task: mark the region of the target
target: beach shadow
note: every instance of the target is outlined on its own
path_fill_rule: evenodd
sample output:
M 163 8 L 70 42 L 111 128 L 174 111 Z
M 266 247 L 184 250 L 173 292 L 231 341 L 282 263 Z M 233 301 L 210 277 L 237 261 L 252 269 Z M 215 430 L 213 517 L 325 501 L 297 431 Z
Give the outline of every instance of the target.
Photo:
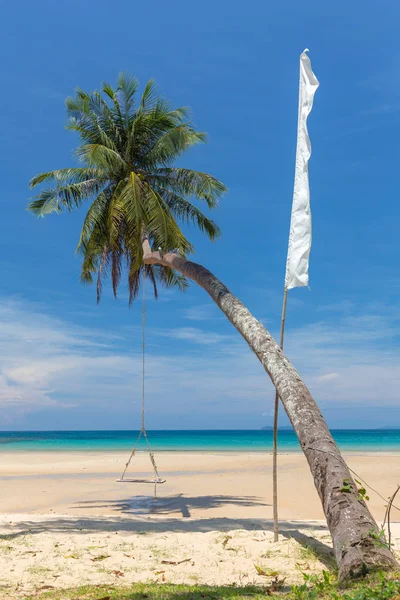
M 178 497 L 170 499 L 176 501 L 174 509 L 186 518 L 166 517 L 162 510 L 170 511 L 170 507 L 161 507 L 159 515 L 149 516 L 129 516 L 130 504 L 126 504 L 120 507 L 123 513 L 128 513 L 126 517 L 118 516 L 97 516 L 81 518 L 50 518 L 40 522 L 30 521 L 22 521 L 6 526 L 7 533 L 0 535 L 0 540 L 10 540 L 28 535 L 52 532 L 57 533 L 85 534 L 90 533 L 113 533 L 120 536 L 141 535 L 172 532 L 177 533 L 194 532 L 203 533 L 215 531 L 224 532 L 237 530 L 256 531 L 273 531 L 273 521 L 264 519 L 235 518 L 219 517 L 198 519 L 186 517 L 187 497 L 181 505 L 182 499 Z M 280 536 L 297 541 L 304 549 L 305 555 L 304 560 L 320 560 L 329 571 L 335 568 L 335 562 L 332 547 L 315 538 L 311 533 L 318 530 L 324 530 L 328 533 L 326 526 L 316 521 L 286 521 L 280 523 Z M 249 506 L 255 499 L 243 498 L 236 501 L 242 502 L 244 506 Z M 196 500 L 210 502 L 207 496 Z M 110 502 L 104 505 L 99 501 L 96 506 L 109 506 Z M 306 535 L 307 530 L 312 535 Z
M 74 505 L 69 509 L 109 509 L 120 514 L 100 516 L 96 515 L 81 517 L 48 518 L 42 521 L 23 521 L 5 526 L 6 534 L 0 535 L 0 539 L 9 540 L 31 534 L 38 534 L 46 532 L 80 533 L 84 534 L 105 532 L 125 536 L 136 534 L 202 532 L 218 531 L 223 532 L 238 530 L 254 531 L 258 530 L 273 532 L 273 524 L 271 520 L 256 518 L 239 518 L 219 517 L 197 518 L 191 517 L 191 510 L 198 509 L 216 508 L 231 505 L 244 507 L 261 506 L 270 506 L 257 497 L 249 496 L 210 495 L 192 497 L 179 494 L 156 499 L 150 496 L 137 496 L 122 500 L 112 500 L 82 501 Z M 318 559 L 329 569 L 334 568 L 335 562 L 331 546 L 319 541 L 312 535 L 313 531 L 327 530 L 326 526 L 317 521 L 282 521 L 279 528 L 280 535 L 288 539 L 292 538 L 304 547 L 305 560 Z M 304 533 L 309 531 L 311 535 Z
M 321 562 L 330 570 L 336 568 L 336 563 L 332 547 L 331 547 L 312 536 L 306 535 L 297 529 L 285 529 L 280 532 L 285 537 L 295 539 L 311 556 L 311 558 L 315 558 Z
M 0 539 L 9 540 L 29 534 L 39 534 L 45 532 L 63 532 L 88 534 L 92 532 L 106 532 L 124 535 L 173 532 L 177 533 L 194 532 L 228 531 L 239 530 L 253 531 L 258 530 L 273 531 L 273 524 L 272 520 L 229 518 L 221 517 L 197 519 L 165 518 L 165 519 L 146 517 L 126 518 L 106 516 L 104 517 L 95 516 L 82 518 L 50 518 L 39 522 L 27 520 L 5 526 L 7 533 L 0 534 Z M 287 521 L 280 524 L 280 533 L 285 537 L 294 537 L 297 531 L 300 535 L 298 541 L 302 544 L 300 530 L 306 530 L 327 529 L 317 522 L 305 521 Z M 305 536 L 304 546 L 310 546 L 312 537 Z M 330 546 L 326 546 L 327 551 Z
M 125 514 L 140 515 L 166 515 L 180 513 L 183 518 L 190 518 L 192 509 L 206 509 L 217 508 L 226 505 L 232 505 L 245 507 L 258 506 L 271 506 L 263 502 L 259 498 L 248 496 L 241 496 L 215 495 L 188 497 L 182 494 L 178 494 L 173 496 L 166 496 L 156 499 L 151 496 L 136 496 L 123 500 L 112 500 L 82 501 L 74 505 L 69 509 L 100 508 L 108 508 Z

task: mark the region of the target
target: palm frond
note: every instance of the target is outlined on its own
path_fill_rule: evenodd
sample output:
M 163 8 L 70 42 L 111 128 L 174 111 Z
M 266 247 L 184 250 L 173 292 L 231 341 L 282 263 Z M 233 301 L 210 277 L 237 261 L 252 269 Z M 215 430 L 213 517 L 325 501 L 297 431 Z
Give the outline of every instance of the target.
M 92 144 L 85 144 L 77 148 L 74 153 L 77 158 L 90 166 L 118 172 L 124 172 L 128 166 L 117 151 L 107 147 L 100 143 L 96 143 Z
M 122 252 L 113 250 L 111 257 L 111 275 L 113 291 L 115 299 L 117 296 L 117 290 L 121 279 L 122 271 Z
M 147 154 L 145 158 L 145 162 L 148 167 L 153 168 L 158 165 L 168 166 L 185 151 L 192 146 L 206 141 L 206 134 L 201 132 L 197 132 L 185 123 L 175 126 L 159 138 L 151 149 Z
M 77 131 L 83 140 L 89 143 L 96 144 L 101 144 L 109 148 L 116 150 L 124 143 L 124 130 L 121 122 L 115 120 L 113 112 L 105 101 L 98 92 L 87 94 L 79 90 L 76 98 L 67 98 L 66 103 L 69 120 L 67 128 Z
M 140 238 L 141 224 L 143 220 L 143 214 L 141 190 L 137 177 L 132 172 L 127 182 L 123 181 L 118 184 L 115 189 L 108 209 L 107 228 L 110 245 L 117 250 L 121 243 L 121 235 L 123 236 L 124 242 L 130 249 L 134 248 L 137 253 L 140 246 Z
M 128 73 L 120 73 L 115 89 L 107 83 L 102 84 L 100 91 L 87 92 L 77 87 L 74 97 L 66 98 L 68 120 L 67 128 L 79 134 L 81 143 L 74 154 L 82 164 L 79 168 L 60 169 L 41 173 L 30 180 L 31 189 L 47 184 L 27 207 L 38 216 L 76 208 L 89 199 L 90 205 L 84 219 L 77 249 L 83 256 L 81 275 L 82 283 L 96 282 L 97 297 L 99 301 L 106 280 L 110 279 L 115 296 L 126 266 L 131 303 L 146 280 L 152 287 L 156 297 L 158 285 L 186 289 L 188 281 L 171 269 L 158 265 L 143 265 L 142 235 L 145 231 L 152 247 L 166 251 L 177 250 L 183 257 L 195 250 L 181 229 L 181 223 L 193 223 L 213 241 L 220 233 L 218 226 L 189 200 L 205 201 L 209 208 L 214 208 L 226 188 L 220 181 L 208 174 L 181 168 L 173 168 L 173 162 L 192 146 L 205 141 L 205 134 L 197 131 L 191 124 L 189 110 L 184 107 L 173 109 L 170 103 L 158 95 L 154 80 L 148 82 L 141 96 L 137 99 L 138 81 Z
M 43 217 L 49 214 L 54 213 L 58 213 L 62 212 L 62 208 L 58 197 L 56 191 L 52 189 L 48 189 L 46 190 L 42 190 L 39 195 L 35 197 L 35 199 L 28 203 L 27 209 L 32 212 L 38 217 Z
M 153 108 L 157 101 L 157 87 L 155 81 L 151 78 L 146 85 L 141 98 L 140 103 L 140 110 L 148 112 Z
M 56 170 L 39 174 L 30 180 L 29 185 L 31 189 L 42 183 L 52 181 L 58 184 L 67 182 L 71 184 L 78 183 L 97 178 L 98 180 L 103 179 L 106 181 L 106 172 L 100 169 L 83 167 L 84 168 L 68 168 Z
M 213 241 L 221 235 L 221 231 L 215 222 L 209 219 L 195 206 L 184 198 L 172 192 L 164 191 L 162 195 L 165 202 L 175 216 L 179 219 L 188 223 L 191 222 L 195 224 L 202 232 L 207 234 L 210 240 Z
M 109 97 L 112 102 L 115 121 L 117 127 L 120 131 L 124 133 L 123 137 L 126 139 L 126 132 L 124 126 L 124 118 L 123 118 L 121 106 L 119 101 L 117 92 L 107 83 L 103 83 L 102 87 L 102 91 Z
M 111 201 L 113 193 L 112 188 L 106 188 L 93 201 L 85 217 L 76 251 L 79 251 L 85 253 L 88 248 L 90 238 L 95 230 L 97 233 L 97 238 L 101 240 L 108 240 L 108 233 L 107 222 L 109 210 L 109 205 Z
M 206 173 L 183 168 L 163 168 L 157 170 L 151 175 L 150 180 L 158 189 L 169 189 L 181 195 L 188 196 L 192 196 L 200 200 L 205 200 L 210 208 L 215 208 L 218 204 L 219 198 L 225 193 L 227 188 L 216 178 Z
M 151 282 L 155 299 L 159 298 L 158 297 L 157 279 L 156 274 L 156 270 L 154 266 L 155 265 L 144 265 L 144 271 L 146 279 L 147 279 Z
M 140 287 L 141 275 L 141 269 L 136 269 L 131 265 L 129 269 L 128 276 L 129 303 L 131 305 L 138 295 Z
M 146 182 L 144 186 L 147 192 L 146 197 L 146 202 L 144 206 L 145 214 L 144 224 L 146 230 L 157 248 L 161 247 L 164 251 L 173 248 L 177 248 L 184 255 L 193 252 L 194 248 L 186 238 L 180 229 L 164 199 L 151 187 Z
M 103 285 L 104 280 L 107 278 L 109 263 L 110 265 L 110 254 L 109 249 L 105 246 L 102 251 L 97 270 L 97 282 L 96 289 L 97 303 L 100 302 Z
M 62 186 L 62 185 L 52 189 L 42 190 L 38 196 L 28 205 L 28 209 L 38 216 L 42 217 L 53 212 L 59 213 L 64 209 L 71 211 L 72 209 L 80 206 L 82 202 L 89 199 L 101 190 L 104 185 L 104 181 L 96 179 L 93 179 Z
M 130 126 L 126 153 L 127 159 L 137 166 L 145 168 L 148 166 L 148 153 L 162 136 L 176 127 L 182 124 L 184 117 L 185 109 L 170 110 L 169 105 L 163 101 L 159 101 L 151 111 L 138 110 Z
M 124 116 L 125 127 L 127 127 L 135 105 L 134 98 L 139 86 L 138 80 L 130 75 L 128 72 L 121 72 L 118 77 L 117 84 L 117 94 L 121 107 L 122 113 Z
M 163 285 L 168 288 L 172 287 L 177 288 L 181 291 L 185 291 L 189 285 L 189 280 L 179 273 L 168 267 L 158 266 L 157 273 L 158 278 Z

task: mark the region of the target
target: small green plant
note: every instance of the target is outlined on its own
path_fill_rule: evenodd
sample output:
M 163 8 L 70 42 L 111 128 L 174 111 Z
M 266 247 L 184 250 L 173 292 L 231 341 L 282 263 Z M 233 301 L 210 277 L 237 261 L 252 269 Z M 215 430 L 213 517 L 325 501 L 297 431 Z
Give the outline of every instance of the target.
M 42 576 L 47 575 L 51 573 L 51 569 L 46 567 L 38 566 L 31 566 L 26 569 L 26 571 L 33 575 L 40 575 Z
M 82 552 L 78 551 L 75 551 L 70 554 L 64 556 L 65 559 L 80 559 L 82 556 Z
M 355 490 L 352 484 L 352 482 L 349 478 L 345 478 L 343 481 L 342 487 L 340 491 L 344 493 L 351 493 L 355 491 L 357 491 L 359 501 L 369 501 L 370 498 L 367 494 L 366 488 L 364 487 L 360 481 L 356 479 L 355 481 L 360 487 Z
M 101 554 L 101 555 L 96 556 L 90 559 L 94 562 L 96 562 L 104 560 L 108 558 L 109 558 L 110 555 L 105 554 Z
M 345 593 L 341 596 L 336 596 L 337 599 L 344 600 L 397 600 L 400 592 L 400 579 L 391 579 L 381 573 L 378 577 L 378 581 L 372 584 L 369 582 L 356 587 L 357 589 Z
M 328 571 L 322 570 L 322 577 L 318 575 L 312 574 L 311 575 L 304 573 L 303 575 L 305 583 L 307 583 L 319 592 L 322 592 L 333 585 L 332 576 Z
M 346 590 L 341 589 L 333 579 L 330 573 L 324 571 L 322 578 L 315 575 L 311 575 L 303 574 L 304 582 L 301 586 L 292 586 L 291 594 L 287 595 L 287 599 L 294 600 L 313 600 L 322 598 L 325 600 L 398 600 L 400 597 L 400 578 L 391 578 L 382 573 L 366 580 L 350 583 L 350 588 Z
M 294 600 L 313 600 L 319 598 L 334 587 L 334 583 L 332 575 L 327 571 L 322 571 L 322 577 L 318 575 L 310 575 L 306 573 L 303 573 L 304 583 L 299 586 L 292 586 L 292 596 Z M 330 596 L 333 600 L 336 596 Z
M 258 574 L 262 576 L 271 577 L 276 577 L 279 575 L 279 571 L 268 569 L 270 568 L 260 566 L 260 565 L 255 564 L 254 566 Z
M 306 545 L 299 548 L 299 555 L 302 560 L 311 561 L 309 560 L 315 561 L 320 559 L 319 555 L 318 554 L 315 550 L 315 549 L 308 545 Z
M 390 549 L 389 546 L 388 542 L 386 541 L 386 537 L 385 530 L 382 528 L 377 532 L 371 529 L 368 533 L 369 537 L 371 537 L 374 541 L 374 543 L 377 547 L 382 548 L 386 548 Z
M 315 590 L 309 589 L 306 583 L 301 584 L 303 585 L 297 586 L 292 586 L 291 590 L 292 592 L 292 596 L 293 600 L 313 600 L 318 598 L 318 592 Z
M 353 487 L 351 483 L 351 480 L 347 478 L 346 477 L 343 481 L 342 487 L 340 491 L 344 493 L 350 493 L 353 491 Z
M 365 501 L 369 501 L 370 498 L 369 497 L 366 490 L 363 486 L 361 482 L 356 479 L 355 482 L 360 486 L 362 486 L 357 490 L 358 492 L 358 499 L 361 500 Z

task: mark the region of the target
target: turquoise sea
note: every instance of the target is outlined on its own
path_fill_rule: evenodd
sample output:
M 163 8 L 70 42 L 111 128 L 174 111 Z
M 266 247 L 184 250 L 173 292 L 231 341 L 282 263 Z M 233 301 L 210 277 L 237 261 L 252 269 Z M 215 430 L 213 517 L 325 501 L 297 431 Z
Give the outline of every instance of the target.
M 64 431 L 0 432 L 0 451 L 42 450 L 97 451 L 105 452 L 130 449 L 136 439 L 138 431 Z M 225 452 L 236 451 L 272 451 L 272 430 L 246 430 L 162 431 L 158 430 L 148 432 L 151 445 L 155 450 L 178 451 L 186 450 L 195 451 L 221 451 Z M 341 450 L 354 451 L 400 451 L 400 430 L 337 430 L 331 431 Z M 299 451 L 300 447 L 294 432 L 285 430 L 279 433 L 279 446 L 281 452 Z M 138 449 L 146 449 L 142 443 Z

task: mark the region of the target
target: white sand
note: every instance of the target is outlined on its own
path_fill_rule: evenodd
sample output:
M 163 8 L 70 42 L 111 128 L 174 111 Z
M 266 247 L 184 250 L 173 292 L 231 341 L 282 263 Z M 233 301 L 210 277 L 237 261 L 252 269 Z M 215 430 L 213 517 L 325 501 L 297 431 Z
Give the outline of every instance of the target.
M 286 578 L 286 585 L 302 581 L 302 572 L 321 572 L 332 560 L 330 538 L 307 464 L 301 454 L 290 454 L 280 457 L 280 512 L 282 536 L 277 544 L 273 544 L 272 529 L 271 456 L 260 454 L 162 453 L 157 456 L 160 472 L 167 477 L 167 483 L 158 488 L 159 500 L 154 502 L 151 484 L 119 484 L 115 482 L 127 456 L 120 453 L 33 453 L 5 452 L 0 457 L 1 492 L 0 497 L 0 597 L 11 598 L 34 592 L 47 585 L 61 588 L 89 583 L 127 585 L 136 581 L 164 581 L 172 583 L 241 584 L 267 584 L 273 577 Z M 350 466 L 386 497 L 394 490 L 400 474 L 399 456 L 370 454 L 347 456 Z M 370 508 L 378 521 L 383 517 L 384 502 L 371 492 Z M 135 460 L 135 475 L 144 476 L 148 470 L 148 457 L 140 454 Z M 400 549 L 400 526 L 393 525 L 393 535 Z M 262 567 L 269 576 L 257 574 L 256 565 Z M 393 511 L 393 520 L 400 520 L 399 512 Z

